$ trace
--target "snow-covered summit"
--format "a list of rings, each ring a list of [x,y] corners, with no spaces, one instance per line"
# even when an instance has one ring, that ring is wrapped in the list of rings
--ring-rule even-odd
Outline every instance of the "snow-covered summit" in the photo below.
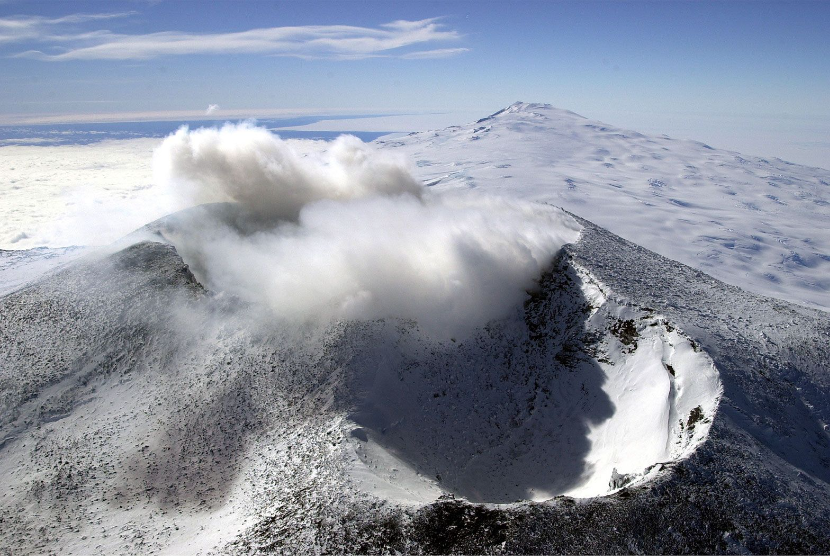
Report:
[[[546,118],[559,117],[570,117],[584,119],[584,117],[571,111],[555,108],[551,104],[543,103],[530,103],[518,101],[511,105],[488,116],[477,121],[479,123],[493,119],[508,114],[518,114],[529,115]]]
[[[442,189],[471,189],[554,204],[590,220],[634,242],[728,282],[759,293],[825,309],[830,308],[830,190],[830,170],[803,166],[776,159],[766,159],[713,148],[705,143],[662,136],[651,136],[602,123],[544,104],[519,102],[471,124],[415,134],[385,142],[386,147],[404,151],[415,161],[417,175],[428,185]]]

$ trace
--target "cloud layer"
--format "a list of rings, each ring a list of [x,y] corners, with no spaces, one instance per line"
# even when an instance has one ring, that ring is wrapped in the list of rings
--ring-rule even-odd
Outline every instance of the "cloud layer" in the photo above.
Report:
[[[343,25],[316,25],[273,27],[226,33],[197,33],[170,31],[142,34],[118,34],[107,30],[77,31],[77,24],[128,16],[135,12],[106,14],[79,14],[51,19],[33,16],[23,16],[0,18],[0,44],[27,42],[39,44],[38,48],[15,53],[14,56],[50,61],[89,60],[138,60],[177,55],[258,54],[316,59],[360,59],[374,57],[397,57],[409,59],[443,58],[466,52],[467,48],[425,48],[436,44],[456,41],[462,38],[457,31],[445,29],[435,18],[415,21],[400,20],[383,24],[375,28]],[[68,26],[72,32],[66,32]]]
[[[159,178],[195,200],[235,200],[248,210],[272,219],[271,224],[253,231],[240,229],[239,220],[205,219],[188,225],[169,236],[180,252],[210,289],[226,292],[268,307],[273,315],[286,319],[370,319],[388,317],[414,319],[423,330],[442,336],[459,335],[504,315],[520,304],[527,291],[564,243],[577,239],[578,226],[560,210],[546,205],[513,202],[505,199],[479,196],[473,192],[434,194],[413,180],[404,162],[348,136],[333,142],[325,153],[302,157],[268,131],[244,125],[211,130],[182,130],[167,139],[154,155]]]

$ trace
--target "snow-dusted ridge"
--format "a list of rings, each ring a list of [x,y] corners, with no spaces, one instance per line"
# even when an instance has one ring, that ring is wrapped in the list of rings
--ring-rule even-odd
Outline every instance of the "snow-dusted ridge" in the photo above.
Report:
[[[170,228],[161,221],[134,235],[136,243],[110,254],[91,255],[0,300],[4,320],[0,468],[8,480],[1,514],[13,538],[40,539],[38,546],[70,546],[79,551],[154,551],[223,544],[300,492],[309,490],[357,502],[367,496],[414,508],[448,495],[501,504],[548,499],[563,494],[587,497],[612,493],[656,476],[665,465],[687,457],[704,438],[715,417],[720,382],[709,358],[658,313],[619,301],[587,271],[560,257],[525,305],[462,340],[437,340],[421,333],[416,322],[394,319],[285,327],[256,307],[204,290],[169,243]],[[69,528],[54,538],[34,532],[35,523],[58,511]],[[213,537],[197,533],[213,519],[220,528]],[[20,515],[17,508],[33,504],[36,510]]]
[[[84,254],[86,248],[81,247],[54,248],[37,248],[29,250],[0,250],[0,297],[17,290],[49,273],[57,270]]]

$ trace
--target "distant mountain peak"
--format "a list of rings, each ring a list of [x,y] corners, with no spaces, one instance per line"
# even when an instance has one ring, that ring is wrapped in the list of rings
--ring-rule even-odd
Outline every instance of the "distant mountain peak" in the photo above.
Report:
[[[540,110],[555,110],[557,109],[550,104],[544,103],[531,103],[520,101],[516,101],[504,110],[509,113],[514,112],[520,112]]]
[[[574,117],[584,119],[584,117],[568,110],[560,109],[546,103],[532,103],[517,101],[505,108],[475,122],[480,123],[509,114],[527,114],[545,117],[549,117],[553,116],[558,117]]]

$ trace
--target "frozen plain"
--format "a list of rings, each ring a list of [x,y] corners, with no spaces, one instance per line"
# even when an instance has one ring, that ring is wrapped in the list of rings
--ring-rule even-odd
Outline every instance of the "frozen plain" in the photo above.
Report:
[[[584,220],[579,240],[566,247],[531,300],[508,317],[459,343],[421,339],[408,322],[345,323],[308,334],[251,327],[252,312],[204,291],[170,244],[181,218],[155,224],[137,245],[100,259],[88,259],[1,299],[4,321],[4,474],[12,479],[4,497],[5,547],[32,550],[147,552],[217,547],[232,553],[308,548],[316,551],[535,552],[827,551],[828,321],[825,313],[750,294],[627,242]],[[654,451],[651,460],[616,469],[625,456],[602,466],[602,455],[626,449],[625,386],[645,397],[633,403],[657,411],[650,423],[665,422],[665,446],[675,439],[698,451]],[[442,174],[445,147],[415,152],[432,188],[497,188],[502,180]],[[510,483],[512,461],[532,468],[533,457],[548,463],[564,444],[572,446],[575,469],[562,468],[543,485]],[[517,105],[489,120],[497,132],[500,115],[509,129],[563,113],[538,105]],[[493,456],[482,472],[453,477],[459,458],[475,456],[481,448]],[[680,412],[670,393],[685,381],[705,385]],[[457,135],[459,163],[481,122],[468,130],[447,129],[444,137]],[[654,374],[647,385],[664,383],[667,390],[631,387],[630,368]],[[387,147],[425,149],[421,135],[408,138]],[[619,445],[597,437],[622,422]],[[537,180],[528,197],[548,195]],[[204,324],[196,334],[180,319]],[[590,402],[568,407],[567,401],[581,396]],[[570,436],[552,429],[567,421]],[[461,498],[500,504],[474,506]],[[498,458],[500,446],[508,447],[510,458]],[[512,432],[506,436],[498,428],[507,422]]]

